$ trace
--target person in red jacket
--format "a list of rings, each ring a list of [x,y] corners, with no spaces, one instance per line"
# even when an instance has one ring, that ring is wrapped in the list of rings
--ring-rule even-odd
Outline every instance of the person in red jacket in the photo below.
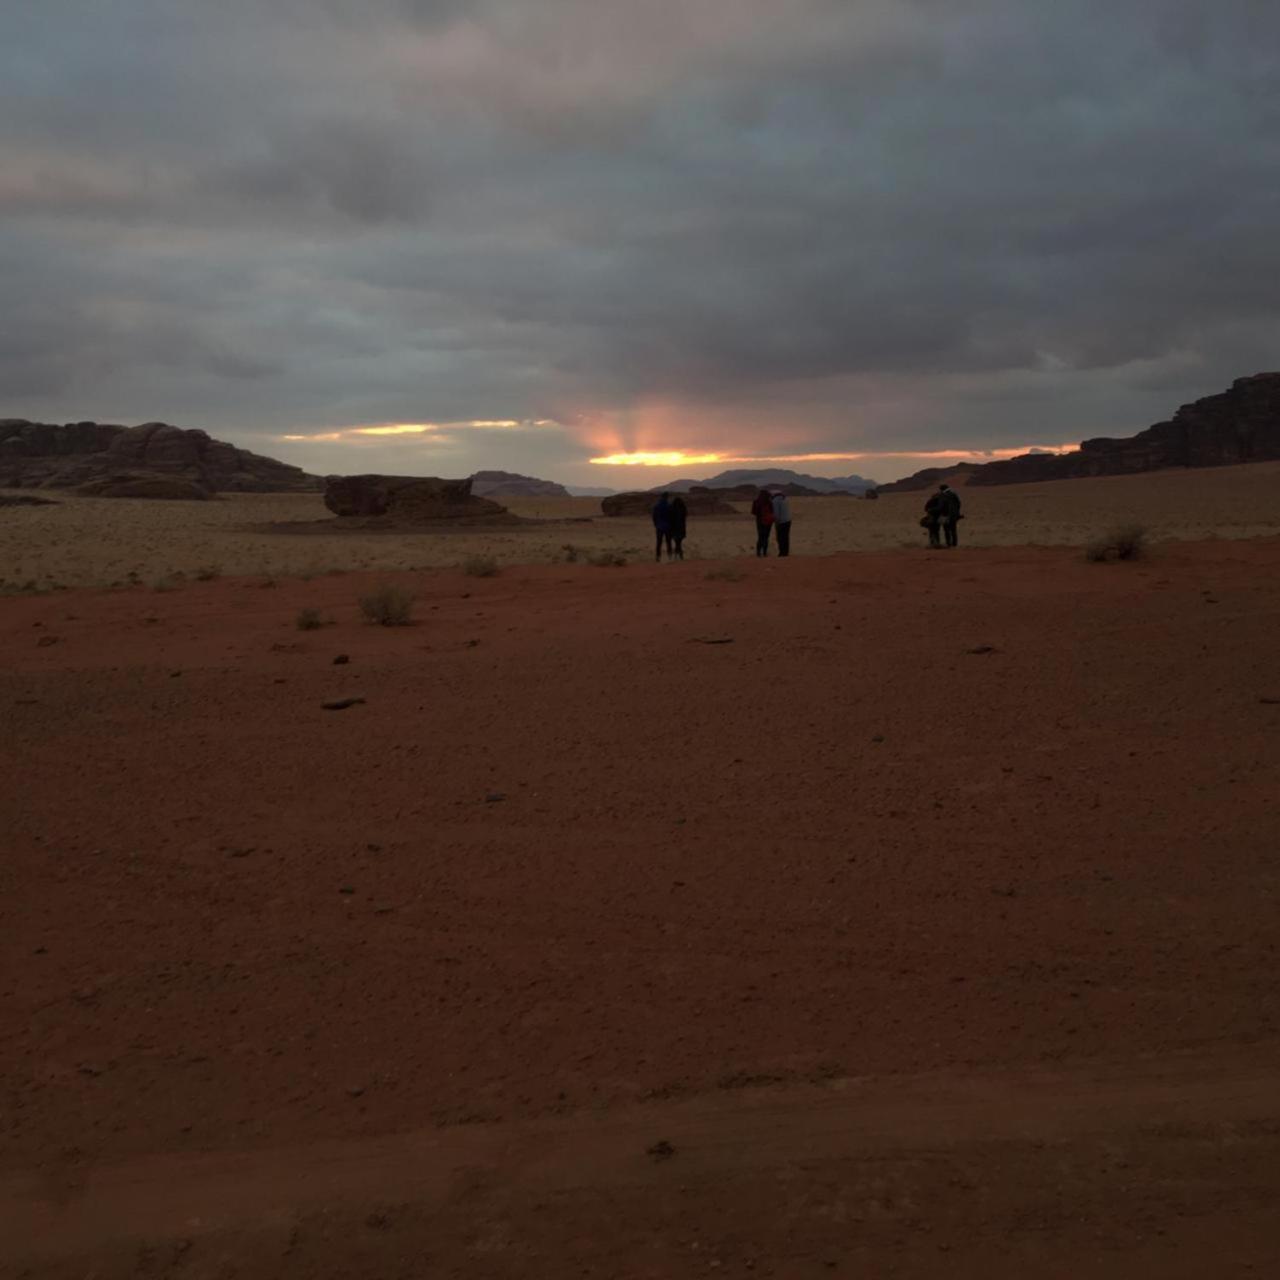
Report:
[[[767,490],[761,489],[752,504],[751,511],[756,520],[757,534],[756,553],[758,557],[768,557],[770,535],[775,519],[772,497]]]

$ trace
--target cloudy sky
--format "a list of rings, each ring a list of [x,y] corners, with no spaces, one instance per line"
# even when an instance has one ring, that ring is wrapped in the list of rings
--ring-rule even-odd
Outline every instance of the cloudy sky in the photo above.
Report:
[[[618,488],[768,457],[810,472],[892,478],[951,455],[1073,443],[1090,434],[1128,434],[1240,376],[1280,363],[1280,5],[1270,0],[460,0],[2,0],[0,13],[0,417],[177,422],[324,472],[378,470],[451,475],[491,466]],[[589,460],[682,453],[651,470]]]

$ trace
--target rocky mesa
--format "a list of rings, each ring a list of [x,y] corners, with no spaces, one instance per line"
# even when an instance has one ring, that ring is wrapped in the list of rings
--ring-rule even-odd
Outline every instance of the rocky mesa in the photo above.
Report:
[[[500,503],[473,494],[471,478],[451,480],[434,477],[414,477],[368,474],[355,476],[331,476],[327,478],[324,499],[329,510],[340,517],[384,520],[389,523],[419,524],[435,522],[510,522],[515,520]]]
[[[0,419],[0,487],[79,489],[82,485],[108,496],[176,496],[176,485],[151,484],[149,495],[138,481],[149,479],[186,483],[188,497],[196,488],[206,495],[221,492],[315,492],[322,482],[301,469],[212,438],[204,431],[155,422],[133,427],[87,421],[61,425],[32,422],[24,419]]]

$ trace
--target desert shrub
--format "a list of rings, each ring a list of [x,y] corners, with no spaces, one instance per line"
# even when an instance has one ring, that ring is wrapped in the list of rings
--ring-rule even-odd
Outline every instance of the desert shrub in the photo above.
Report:
[[[300,630],[307,631],[321,629],[323,622],[320,612],[313,608],[302,608],[296,616],[296,627]]]
[[[157,580],[153,585],[154,592],[170,592],[178,589],[178,584],[173,578],[165,577]]]
[[[741,581],[745,575],[740,570],[731,566],[722,566],[709,570],[705,575],[707,580],[715,580],[733,582]]]
[[[368,622],[384,626],[397,626],[408,625],[411,620],[413,598],[408,592],[391,585],[385,585],[360,598],[360,609]]]
[[[1113,558],[1117,560],[1132,560],[1141,557],[1145,548],[1147,533],[1145,527],[1135,524],[1128,524],[1114,529],[1105,535],[1094,539],[1085,546],[1084,553],[1086,560],[1096,563],[1105,562]]]
[[[210,581],[219,578],[221,574],[221,570],[219,566],[213,565],[199,567],[195,572],[195,578],[199,581]]]
[[[561,548],[562,556],[564,562],[572,564],[577,562],[580,554],[579,548],[572,544],[563,544]]]
[[[1112,540],[1118,559],[1125,560],[1140,558],[1145,548],[1147,532],[1144,527],[1136,524],[1130,524],[1118,528],[1112,535]]]
[[[462,563],[462,572],[468,576],[481,577],[489,577],[496,576],[500,571],[497,561],[491,556],[477,554],[469,557]]]
[[[587,559],[590,564],[597,567],[622,567],[627,563],[625,556],[616,551],[602,549],[594,551],[588,554]]]

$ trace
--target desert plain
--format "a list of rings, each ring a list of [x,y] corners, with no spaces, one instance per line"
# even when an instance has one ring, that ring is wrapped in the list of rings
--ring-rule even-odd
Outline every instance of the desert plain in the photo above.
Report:
[[[190,504],[77,499],[0,510],[0,777],[0,1274],[27,1277],[864,1276],[1185,1278],[1274,1275],[1280,1265],[1280,663],[1280,465],[966,490],[960,549],[929,553],[915,521],[924,494],[796,500],[793,559],[756,561],[747,518],[691,522],[690,560],[654,566],[645,522],[592,518],[593,500],[508,504],[540,524],[477,532],[357,534],[282,528],[324,519],[320,498],[263,496]],[[1148,552],[1130,563],[1087,563],[1079,545],[1126,520],[1149,529]],[[387,583],[415,597],[411,626],[369,626],[357,601]],[[566,561],[564,546],[623,553],[622,568]],[[475,578],[456,567],[470,555],[493,556],[499,572]]]

